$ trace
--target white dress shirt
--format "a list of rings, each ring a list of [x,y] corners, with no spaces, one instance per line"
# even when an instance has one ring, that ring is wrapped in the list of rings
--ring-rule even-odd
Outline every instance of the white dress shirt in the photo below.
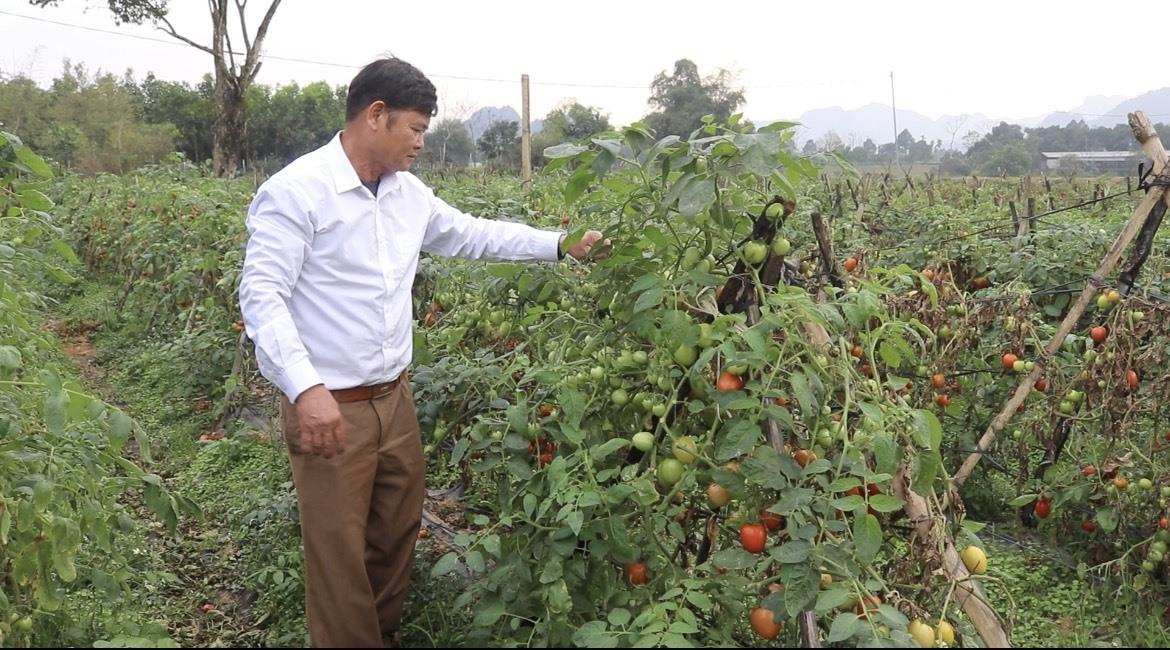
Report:
[[[305,390],[319,383],[332,390],[391,381],[407,368],[412,358],[412,289],[420,252],[487,260],[556,260],[560,232],[538,230],[526,225],[472,217],[446,204],[411,173],[401,172],[382,176],[376,197],[363,185],[341,146],[340,133],[326,145],[296,160],[261,185],[252,201],[246,221],[249,234],[239,293],[247,334],[256,344],[259,371],[293,401]]]

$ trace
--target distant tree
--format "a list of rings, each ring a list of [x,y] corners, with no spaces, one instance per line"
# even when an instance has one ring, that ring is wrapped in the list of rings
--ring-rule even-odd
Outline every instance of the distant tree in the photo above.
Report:
[[[965,156],[957,151],[947,149],[940,160],[939,169],[940,174],[947,176],[965,176],[971,173],[971,168]]]
[[[346,90],[344,86],[332,87],[324,82],[314,82],[302,87],[295,83],[276,87],[253,85],[247,97],[248,108],[247,159],[268,166],[282,166],[309,151],[325,144],[334,137],[344,124]]]
[[[48,129],[36,139],[43,153],[63,164],[83,173],[111,172],[122,173],[160,159],[173,150],[179,132],[172,123],[147,124],[143,120],[144,109],[141,95],[128,89],[124,82],[108,74],[90,75],[83,64],[74,65],[67,61],[62,75],[52,83],[53,100],[48,110]]]
[[[822,136],[818,145],[818,149],[821,151],[840,151],[843,147],[843,142],[839,135],[834,130],[830,130]]]
[[[143,24],[148,21],[171,37],[212,55],[214,72],[214,95],[217,111],[213,134],[213,169],[218,176],[233,176],[245,153],[245,120],[247,91],[254,81],[261,65],[260,54],[267,31],[281,0],[272,0],[253,34],[248,31],[245,10],[248,0],[208,0],[212,29],[210,44],[205,45],[178,33],[167,17],[169,0],[107,0],[117,23]],[[60,0],[29,0],[34,6],[58,5]],[[240,33],[233,45],[232,25],[238,25]],[[228,20],[233,13],[238,13],[237,19]]]
[[[440,121],[429,129],[425,137],[425,146],[420,156],[420,162],[427,165],[438,166],[465,166],[469,164],[474,147],[470,134],[461,120],[452,118],[448,118]]]
[[[815,154],[818,150],[816,142],[811,139],[807,139],[801,150],[802,154],[808,155]]]
[[[487,161],[502,166],[515,167],[519,160],[519,150],[518,123],[514,121],[502,121],[491,124],[477,142],[477,147]]]
[[[696,64],[688,59],[681,59],[675,62],[673,74],[659,73],[651,84],[651,96],[649,102],[656,110],[645,117],[646,122],[654,132],[661,136],[672,134],[686,136],[702,126],[701,117],[711,114],[719,121],[726,121],[744,101],[743,91],[733,87],[733,77],[725,70],[721,70],[716,74],[703,79],[699,74]]]
[[[543,160],[543,151],[547,148],[561,143],[579,141],[601,132],[613,130],[608,117],[597,108],[584,106],[575,100],[554,108],[544,118],[541,131],[533,136],[532,149],[537,160]]]
[[[980,172],[985,175],[997,175],[1019,176],[1028,173],[1032,165],[1032,156],[1022,142],[1006,144],[1000,144],[990,151],[986,158],[979,167]]]
[[[151,124],[174,124],[179,133],[177,148],[189,161],[203,161],[211,158],[213,149],[213,126],[215,118],[215,109],[213,93],[213,83],[210,75],[205,75],[203,81],[195,88],[184,82],[161,81],[149,72],[139,86],[142,99],[144,121]]]

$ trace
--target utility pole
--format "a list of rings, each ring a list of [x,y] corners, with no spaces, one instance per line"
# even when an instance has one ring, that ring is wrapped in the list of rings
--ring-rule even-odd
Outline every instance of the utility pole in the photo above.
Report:
[[[895,158],[895,165],[900,167],[898,145],[898,134],[896,112],[896,106],[894,88],[894,74],[892,70],[890,73],[891,87],[891,99],[893,118],[894,140],[893,139]]]
[[[528,74],[522,74],[522,118],[521,167],[522,188],[527,193],[532,191],[532,169],[531,144],[529,89],[529,78]]]

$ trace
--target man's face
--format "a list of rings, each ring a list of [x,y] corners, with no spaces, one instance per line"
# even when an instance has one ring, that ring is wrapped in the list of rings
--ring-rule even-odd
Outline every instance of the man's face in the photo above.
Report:
[[[387,110],[382,119],[383,129],[378,135],[383,141],[380,151],[383,155],[383,165],[386,172],[408,171],[424,144],[424,135],[429,126],[431,116],[414,110]]]

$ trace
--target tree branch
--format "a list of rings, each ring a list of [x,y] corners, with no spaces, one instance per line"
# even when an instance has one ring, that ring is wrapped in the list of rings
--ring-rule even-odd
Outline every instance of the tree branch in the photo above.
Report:
[[[210,47],[200,44],[186,37],[179,34],[171,24],[164,14],[156,16],[156,20],[162,23],[165,26],[159,28],[172,37],[209,54],[215,54]]]

